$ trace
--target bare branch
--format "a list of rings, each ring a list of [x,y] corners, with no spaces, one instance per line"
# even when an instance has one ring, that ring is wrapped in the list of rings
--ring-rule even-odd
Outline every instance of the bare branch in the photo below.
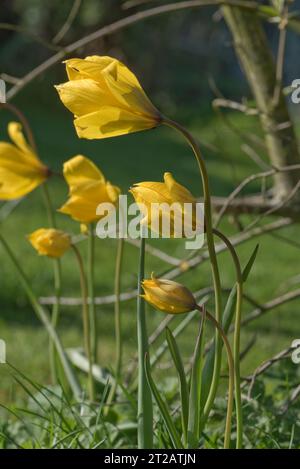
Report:
[[[273,310],[273,309],[286,303],[294,300],[300,298],[300,288],[295,290],[291,291],[284,294],[271,300],[256,308],[250,313],[248,314],[242,322],[242,325],[245,325],[254,320],[263,316],[269,311]]]
[[[37,77],[62,60],[68,55],[96,40],[105,36],[115,33],[136,23],[163,14],[183,10],[189,8],[197,8],[205,6],[216,6],[224,4],[237,5],[246,9],[256,11],[258,7],[258,3],[251,1],[242,1],[228,0],[224,1],[220,0],[186,0],[188,1],[177,2],[156,7],[140,12],[134,14],[103,27],[88,35],[81,39],[70,44],[42,63],[21,78],[19,83],[12,87],[7,94],[7,99],[10,100],[15,96],[26,86]],[[51,47],[55,47],[58,48],[52,44]]]
[[[287,358],[291,352],[294,348],[295,347],[291,346],[283,350],[271,358],[267,360],[257,367],[253,374],[245,378],[245,380],[250,381],[250,383],[248,391],[248,396],[247,394],[248,399],[251,399],[251,394],[257,377],[262,374],[267,370],[274,364],[283,359]]]
[[[232,238],[231,243],[235,246],[239,245],[258,236],[278,230],[291,225],[294,223],[292,219],[288,218],[284,218],[260,227],[256,227],[248,232],[244,232]],[[206,250],[203,254],[197,255],[190,259],[186,259],[182,260],[181,265],[160,274],[157,276],[172,279],[173,279],[192,269],[197,267],[204,262],[206,262],[209,258],[208,252]],[[76,306],[81,304],[81,299],[77,298],[61,297],[59,302],[63,305],[68,306]],[[114,303],[115,299],[115,295],[107,295],[109,296],[98,297],[94,300],[96,305],[109,304]],[[120,293],[120,301],[126,301],[135,298],[137,294],[137,290],[130,290],[132,291]],[[46,305],[53,304],[54,297],[40,297],[40,303]],[[226,247],[224,243],[218,243],[216,246],[216,253],[218,254],[225,251]]]
[[[59,43],[67,33],[71,27],[76,17],[81,5],[82,1],[83,0],[74,0],[72,7],[67,18],[65,22],[61,28],[57,33],[53,39],[52,41],[54,45],[55,44]]]

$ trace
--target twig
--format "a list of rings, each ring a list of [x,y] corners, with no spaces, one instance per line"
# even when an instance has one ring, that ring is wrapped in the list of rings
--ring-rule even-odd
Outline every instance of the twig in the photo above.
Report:
[[[225,1],[219,0],[186,0],[188,1],[177,2],[156,7],[140,12],[134,14],[103,27],[88,35],[81,39],[70,44],[42,63],[21,78],[19,83],[12,87],[7,94],[7,99],[10,100],[22,89],[41,74],[65,58],[69,54],[102,37],[112,34],[141,21],[163,14],[183,10],[189,8],[197,8],[203,6],[221,5],[225,3],[235,6],[239,6],[246,9],[256,11],[259,5],[253,1],[247,1],[229,0]]]
[[[215,223],[215,227],[218,226],[223,216],[227,210],[232,204],[234,200],[241,191],[250,183],[258,179],[270,177],[274,175],[278,172],[295,171],[300,169],[300,165],[297,164],[284,167],[270,169],[270,170],[250,175],[239,184],[229,196],[227,199],[223,200],[223,205],[222,202],[222,198],[214,198],[215,204],[218,202],[219,207],[222,203],[222,207],[216,219]],[[250,196],[249,199],[255,201],[255,205],[257,209],[263,207],[262,200],[258,201],[256,196]],[[282,203],[280,203],[275,206],[272,200],[268,203],[272,205],[269,209],[277,210],[281,207],[286,203],[286,198]],[[235,204],[236,206],[245,204],[245,209],[249,208],[246,203],[245,199]],[[298,189],[298,185],[295,186],[292,192],[292,198],[294,193]],[[288,197],[288,201],[291,195],[290,193]]]
[[[13,31],[19,33],[28,37],[34,41],[41,44],[42,45],[46,48],[53,51],[57,51],[61,50],[61,47],[55,45],[45,40],[39,36],[36,35],[30,31],[26,29],[21,26],[16,25],[7,23],[0,23],[0,29],[4,30]],[[15,85],[18,86],[18,84]]]
[[[282,218],[266,225],[254,228],[248,232],[244,232],[230,239],[234,247],[256,237],[291,225],[295,222],[289,218]],[[163,278],[173,279],[186,272],[197,267],[204,262],[208,260],[208,254],[207,251],[202,254],[194,256],[193,258],[182,261],[181,265],[185,265],[184,269],[180,266],[169,270],[159,275],[159,277],[165,277]],[[77,298],[60,297],[61,304],[68,306],[76,306],[81,304],[81,300]],[[106,296],[95,298],[95,304],[101,305],[104,304],[112,304],[115,300],[115,296],[113,295]],[[120,298],[121,301],[126,301],[135,298],[137,294],[137,290],[133,290],[121,293]],[[40,300],[41,304],[52,304],[54,298],[50,297],[41,297]],[[226,246],[222,243],[218,243],[216,246],[216,253],[218,254],[226,250]]]
[[[281,411],[281,415],[285,414],[288,410],[290,405],[291,405],[297,400],[300,395],[300,384],[294,388],[289,398],[282,408]]]
[[[289,6],[285,5],[283,15],[282,13],[282,18],[279,25],[279,41],[277,57],[276,68],[276,82],[274,92],[274,96],[273,98],[275,103],[278,104],[280,99],[280,96],[282,92],[282,84],[283,72],[285,52],[286,40],[287,29],[286,28],[288,24],[288,7]]]
[[[242,326],[247,324],[252,321],[262,316],[271,310],[286,303],[294,300],[300,297],[300,289],[297,289],[286,293],[267,302],[253,310],[252,312],[248,314],[242,322]]]
[[[279,361],[287,357],[295,347],[291,346],[283,350],[271,358],[267,360],[257,367],[253,374],[245,378],[249,383],[250,380],[250,383],[247,396],[249,400],[251,399],[251,395],[255,382],[256,378],[263,373],[268,369],[274,364]]]
[[[251,146],[246,143],[245,143],[241,145],[241,150],[255,162],[261,169],[266,171],[271,169],[269,164],[265,162]]]
[[[227,99],[222,98],[218,98],[213,100],[212,105],[216,107],[223,107],[242,112],[243,113],[247,115],[253,116],[257,116],[259,113],[258,109],[249,107],[244,104]]]
[[[52,41],[54,45],[55,44],[59,43],[67,33],[71,27],[76,17],[81,5],[82,1],[83,0],[74,0],[72,7],[67,18],[65,22],[61,28],[57,33],[53,39]]]

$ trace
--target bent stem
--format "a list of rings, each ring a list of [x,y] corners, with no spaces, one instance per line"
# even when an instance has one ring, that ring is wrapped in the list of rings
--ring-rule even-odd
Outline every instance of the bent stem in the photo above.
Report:
[[[90,326],[88,306],[87,299],[87,287],[82,258],[80,253],[76,246],[72,243],[72,248],[75,254],[78,263],[80,276],[80,280],[82,295],[82,313],[83,319],[84,341],[84,345],[86,356],[88,360],[88,383],[89,397],[90,401],[94,401],[94,389],[93,370],[93,366],[91,349]]]
[[[234,362],[232,353],[230,345],[226,336],[222,328],[216,319],[206,310],[204,312],[204,308],[198,305],[195,306],[201,314],[206,316],[209,321],[213,324],[224,343],[226,349],[227,355],[228,364],[229,372],[229,378],[228,399],[226,420],[224,442],[224,449],[229,449],[230,447],[231,426],[233,406],[234,390]]]
[[[89,308],[90,334],[91,334],[91,351],[92,355],[93,363],[97,363],[97,323],[95,310],[94,285],[94,273],[95,251],[95,245],[94,228],[92,222],[89,226],[88,237],[88,265],[87,274],[88,286]]]
[[[138,423],[138,449],[149,449],[153,448],[153,419],[152,396],[150,387],[147,379],[145,365],[145,356],[149,354],[148,339],[145,312],[145,302],[141,295],[142,295],[142,282],[144,278],[145,250],[145,238],[142,237],[140,247],[140,256],[138,280],[137,316],[137,329],[138,351],[138,413],[137,417]]]
[[[74,395],[79,400],[81,397],[81,389],[78,381],[74,373],[58,336],[46,312],[37,299],[30,285],[30,283],[20,265],[16,257],[9,246],[6,241],[0,233],[0,240],[5,249],[16,268],[22,285],[35,313],[46,329],[55,346],[57,353],[60,358],[64,371]]]
[[[191,147],[197,160],[203,186],[205,215],[205,223],[207,239],[207,243],[212,271],[215,299],[215,316],[217,321],[221,324],[222,316],[222,307],[221,286],[220,277],[216,253],[215,251],[213,230],[212,225],[212,217],[211,200],[208,176],[205,164],[198,145],[194,138],[186,129],[176,122],[164,117],[162,119],[162,123],[176,130],[183,135],[186,140]],[[222,348],[222,341],[220,335],[216,332],[216,343],[213,375],[209,393],[205,406],[204,414],[209,414],[215,399],[220,375]]]
[[[242,407],[241,396],[240,373],[240,341],[241,319],[242,312],[243,290],[243,276],[239,260],[236,251],[228,238],[218,230],[214,229],[214,233],[225,243],[232,257],[235,266],[237,281],[237,288],[236,311],[235,317],[234,338],[234,354],[235,376],[235,397],[236,407],[237,429],[236,449],[242,449],[243,429],[243,422]]]

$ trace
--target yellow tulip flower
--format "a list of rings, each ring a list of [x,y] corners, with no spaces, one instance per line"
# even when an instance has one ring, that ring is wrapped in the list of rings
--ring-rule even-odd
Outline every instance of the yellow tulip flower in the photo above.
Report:
[[[117,204],[120,192],[119,188],[110,184],[96,165],[86,157],[81,155],[77,155],[64,163],[63,172],[65,179],[69,186],[69,199],[58,211],[69,215],[75,220],[83,224],[95,221],[101,218],[96,212],[97,208],[100,203],[108,203]]]
[[[143,182],[135,184],[130,190],[137,204],[139,205],[144,217],[141,223],[149,226],[154,231],[161,232],[164,219],[171,222],[170,233],[172,237],[176,231],[176,237],[184,237],[182,226],[177,233],[175,226],[175,216],[182,217],[186,228],[188,224],[190,228],[195,228],[196,221],[195,214],[195,209],[196,199],[187,188],[176,182],[171,173],[167,172],[164,175],[164,182]],[[184,204],[191,204],[191,214],[188,213]],[[157,205],[152,204],[166,204],[159,208]],[[159,229],[155,230],[155,225]]]
[[[41,255],[47,256],[53,258],[59,258],[70,248],[71,244],[71,239],[69,235],[61,230],[41,228],[28,235],[28,239],[32,245],[37,251]]]
[[[157,279],[152,276],[152,279],[147,279],[142,282],[142,287],[145,294],[141,296],[149,303],[156,308],[164,312],[172,314],[186,313],[196,308],[196,302],[194,296],[186,287],[176,282],[165,279]]]
[[[0,142],[0,199],[5,200],[17,199],[29,193],[46,180],[50,174],[50,170],[43,164],[30,146],[26,141],[22,131],[22,125],[16,122],[11,122],[8,126],[8,133],[13,143]]]
[[[117,59],[105,56],[90,56],[83,59],[75,58],[65,61],[69,81],[56,87],[63,104],[73,113],[75,118],[74,123],[79,138],[98,139],[117,136],[156,127],[161,121],[160,113],[152,104],[146,95],[135,75],[122,63]]]

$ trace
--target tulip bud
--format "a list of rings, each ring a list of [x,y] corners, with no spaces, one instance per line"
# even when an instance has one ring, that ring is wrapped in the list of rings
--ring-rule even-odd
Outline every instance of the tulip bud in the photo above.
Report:
[[[152,278],[142,282],[142,287],[145,294],[142,296],[145,300],[156,308],[164,312],[172,314],[185,313],[193,310],[196,306],[196,302],[192,293],[185,286],[173,281],[165,279],[157,279],[152,276]]]
[[[39,254],[53,258],[59,258],[70,248],[71,244],[71,239],[69,235],[61,230],[40,228],[27,236],[29,241]]]

